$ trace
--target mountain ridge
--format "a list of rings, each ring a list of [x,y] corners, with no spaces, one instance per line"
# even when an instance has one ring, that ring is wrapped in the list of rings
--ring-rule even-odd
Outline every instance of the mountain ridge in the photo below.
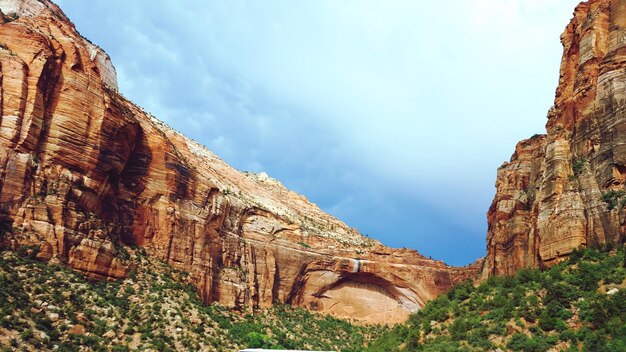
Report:
[[[217,302],[227,307],[248,310],[286,303],[342,317],[360,318],[365,322],[398,322],[456,283],[478,274],[481,262],[463,268],[451,267],[407,249],[391,249],[362,235],[265,175],[244,174],[232,168],[202,146],[170,128],[119,94],[111,60],[103,51],[82,37],[58,7],[48,0],[0,0],[3,22],[0,26],[0,63],[2,71],[2,119],[0,123],[0,203],[0,221],[11,230],[3,242],[8,247],[37,246],[39,260],[62,263],[96,278],[124,278],[133,268],[124,255],[126,246],[141,246],[152,256],[189,273],[189,280],[205,303]]]

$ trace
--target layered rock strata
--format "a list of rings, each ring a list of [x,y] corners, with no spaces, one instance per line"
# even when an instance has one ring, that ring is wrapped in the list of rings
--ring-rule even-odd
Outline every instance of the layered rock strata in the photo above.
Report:
[[[519,268],[551,265],[581,246],[602,246],[624,242],[626,215],[626,199],[624,185],[626,178],[626,0],[591,0],[577,5],[573,18],[561,36],[564,51],[554,106],[549,110],[546,135],[534,137],[519,143],[511,160],[499,169],[496,185],[497,193],[488,213],[487,255],[482,276],[513,274]]]
[[[239,309],[268,306],[278,302],[300,305],[317,311],[374,322],[397,322],[454,284],[479,273],[480,264],[465,268],[453,268],[405,249],[390,249],[362,235],[265,174],[242,173],[232,168],[202,146],[171,129],[122,97],[117,91],[115,71],[108,56],[99,48],[81,37],[59,8],[48,0],[0,0],[0,110],[0,218],[3,227],[2,244],[13,247],[28,245],[37,247],[39,259],[58,261],[98,278],[123,278],[132,268],[126,254],[126,246],[142,246],[151,255],[185,271],[205,302],[216,302]]]

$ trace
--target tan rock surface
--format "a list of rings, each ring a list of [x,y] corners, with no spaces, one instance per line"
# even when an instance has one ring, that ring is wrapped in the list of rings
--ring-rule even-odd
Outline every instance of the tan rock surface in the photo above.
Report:
[[[573,18],[561,37],[564,50],[559,82],[554,105],[548,113],[547,134],[519,143],[512,159],[499,170],[496,185],[497,193],[488,214],[489,223],[487,252],[483,276],[514,273],[518,268],[548,265],[556,262],[580,246],[602,246],[608,243],[623,243],[624,239],[626,214],[622,195],[616,192],[614,208],[604,201],[612,191],[623,191],[626,173],[626,0],[590,0],[577,6]]]
[[[30,245],[39,246],[38,259],[63,262],[94,277],[113,278],[126,276],[131,268],[124,255],[124,245],[140,245],[154,256],[187,273],[205,302],[219,302],[229,307],[245,309],[271,305],[277,302],[301,305],[310,309],[371,322],[392,322],[399,321],[454,284],[480,272],[480,263],[468,268],[452,268],[408,250],[394,250],[383,246],[322,211],[303,196],[290,191],[265,174],[246,174],[235,170],[205,148],[171,129],[118,94],[116,88],[115,70],[104,52],[81,37],[59,8],[47,0],[0,0],[0,9],[4,14],[0,28],[1,109],[0,134],[0,221],[13,228],[13,234],[3,241],[8,246]]]
[[[68,330],[68,334],[73,335],[82,335],[86,333],[86,330],[84,326],[80,324],[76,324],[78,325],[75,325]]]

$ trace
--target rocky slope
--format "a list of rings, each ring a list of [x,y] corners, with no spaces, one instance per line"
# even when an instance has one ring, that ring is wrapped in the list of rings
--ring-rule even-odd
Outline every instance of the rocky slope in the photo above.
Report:
[[[111,281],[103,280],[90,280],[79,273],[60,265],[45,264],[32,259],[33,252],[23,248],[17,251],[0,251],[0,351],[64,351],[68,352],[107,351],[119,352],[132,351],[158,351],[231,352],[246,348],[263,348],[352,352],[363,351],[365,346],[389,329],[379,325],[360,326],[321,314],[313,314],[300,307],[280,305],[258,310],[253,314],[227,309],[217,304],[205,305],[199,299],[193,287],[183,284],[186,274],[146,255],[140,247],[128,252],[135,266],[128,278]]]
[[[458,351],[477,352],[490,351],[549,352],[568,351],[603,352],[626,351],[626,270],[625,251],[623,247],[609,252],[589,249],[576,250],[563,262],[552,266],[549,270],[533,269],[519,270],[515,276],[497,276],[491,277],[478,286],[461,284],[427,304],[404,324],[399,324],[387,331],[381,339],[369,345],[368,352],[419,351],[423,352]]]
[[[561,37],[564,50],[555,102],[548,115],[547,134],[520,142],[511,160],[499,169],[496,185],[497,193],[488,213],[487,255],[482,276],[512,274],[521,267],[534,267],[554,264],[579,246],[601,246],[623,242],[626,229],[626,193],[624,189],[626,178],[626,0],[591,0],[577,5],[573,18]]]
[[[390,249],[365,237],[266,175],[246,174],[235,170],[203,147],[171,129],[122,97],[117,91],[115,71],[108,56],[99,48],[82,38],[60,9],[49,0],[0,0],[1,19],[0,32],[1,99],[0,142],[0,217],[5,235],[2,243],[7,246],[33,245],[39,247],[38,259],[63,263],[97,278],[124,278],[132,268],[126,255],[126,246],[142,246],[152,256],[190,274],[190,280],[205,302],[218,302],[229,307],[247,309],[281,303],[299,305],[317,311],[374,322],[392,322],[399,321],[454,284],[479,272],[481,263],[465,268],[453,268],[423,257],[414,251]]]

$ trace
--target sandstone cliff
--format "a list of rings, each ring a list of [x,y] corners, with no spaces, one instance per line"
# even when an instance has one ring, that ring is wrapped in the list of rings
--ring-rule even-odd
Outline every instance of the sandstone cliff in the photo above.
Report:
[[[577,5],[573,18],[561,37],[564,50],[555,102],[548,114],[547,133],[519,143],[511,160],[499,169],[496,185],[497,193],[488,213],[487,255],[482,276],[513,274],[518,268],[551,265],[580,246],[602,246],[624,242],[626,214],[624,183],[626,179],[626,0],[591,0]]]
[[[202,146],[171,129],[118,94],[115,71],[108,56],[99,48],[81,37],[59,8],[48,0],[0,0],[1,19],[0,30],[0,219],[5,230],[2,242],[8,246],[31,245],[39,247],[39,259],[63,262],[94,277],[113,278],[126,276],[132,266],[125,257],[125,245],[142,246],[153,256],[190,273],[190,279],[205,302],[218,302],[230,307],[246,309],[271,305],[276,302],[300,305],[318,311],[375,322],[397,322],[460,280],[476,275],[481,267],[456,268],[425,258],[414,251],[390,249],[371,239],[365,237],[266,175],[242,173],[232,168]]]

